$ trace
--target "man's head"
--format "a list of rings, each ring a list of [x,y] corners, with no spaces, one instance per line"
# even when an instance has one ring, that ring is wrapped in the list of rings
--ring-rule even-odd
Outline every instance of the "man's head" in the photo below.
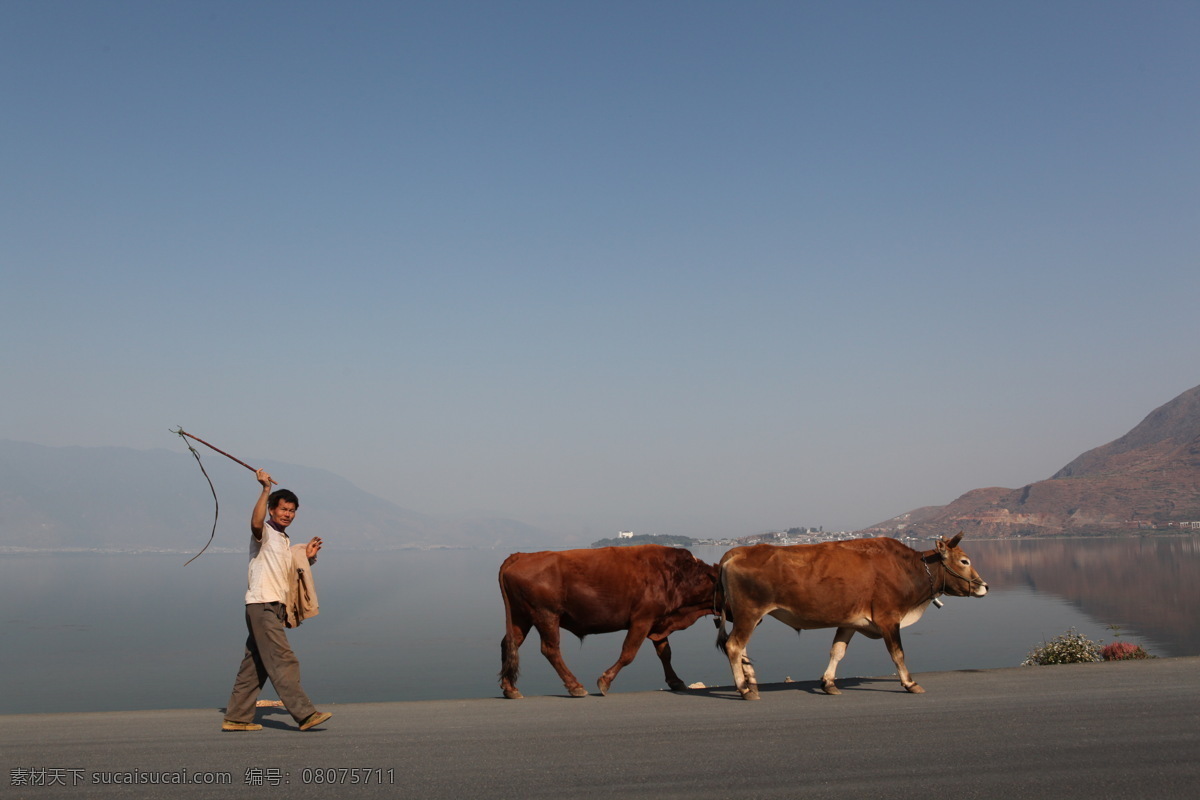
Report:
[[[294,492],[286,489],[278,489],[268,497],[268,510],[271,521],[280,529],[285,529],[293,521],[299,505],[298,498]]]

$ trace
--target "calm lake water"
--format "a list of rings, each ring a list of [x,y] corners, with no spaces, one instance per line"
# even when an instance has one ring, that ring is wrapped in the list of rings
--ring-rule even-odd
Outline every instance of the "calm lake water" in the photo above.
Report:
[[[0,713],[224,707],[241,657],[245,636],[242,601],[246,555],[206,554],[185,569],[183,555],[0,555],[0,623],[3,627],[3,677]],[[1200,655],[1200,537],[1134,539],[966,542],[964,547],[992,589],[985,599],[948,598],[903,633],[908,666],[920,678],[921,672],[1018,666],[1032,647],[1073,627],[1094,640],[1112,641],[1116,624],[1121,637],[1161,656]],[[316,569],[322,613],[289,635],[302,663],[304,685],[318,705],[331,703],[498,697],[499,646],[504,618],[495,575],[508,550],[341,552],[329,543]],[[817,679],[824,668],[833,631],[795,632],[770,618],[757,630],[750,647],[761,683]],[[714,627],[709,617],[671,638],[676,670],[685,681],[727,686],[732,682],[727,661],[714,646]],[[622,634],[606,634],[579,641],[564,634],[564,658],[587,687],[617,658]],[[840,677],[891,675],[895,670],[881,642],[856,636],[839,670]],[[520,689],[528,696],[566,693],[539,651],[535,632],[522,649]],[[613,692],[663,689],[661,667],[648,643],[617,678]],[[715,564],[726,548],[696,547],[697,557]]]

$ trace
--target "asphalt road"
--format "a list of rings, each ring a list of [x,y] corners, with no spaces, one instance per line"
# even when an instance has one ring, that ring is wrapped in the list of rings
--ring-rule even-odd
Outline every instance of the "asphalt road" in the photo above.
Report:
[[[821,695],[816,682],[764,685],[760,702],[742,701],[731,688],[565,697],[331,705],[335,717],[323,727],[301,734],[283,709],[260,709],[264,731],[223,734],[220,709],[0,716],[0,796],[19,798],[233,797],[286,798],[361,796],[440,798],[839,798],[1193,798],[1200,770],[1200,657],[1178,659],[918,674],[926,695],[903,693],[897,678],[843,678],[841,697]],[[218,780],[218,784],[170,786],[149,784],[153,772],[171,779]]]

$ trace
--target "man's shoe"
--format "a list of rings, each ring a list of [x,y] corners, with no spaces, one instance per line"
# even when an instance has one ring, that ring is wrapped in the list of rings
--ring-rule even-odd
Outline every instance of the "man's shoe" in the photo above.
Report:
[[[299,724],[299,730],[306,731],[329,720],[332,716],[332,712],[315,712]]]
[[[263,726],[261,724],[253,723],[234,722],[229,720],[224,720],[222,726],[222,731],[257,731],[262,730]]]

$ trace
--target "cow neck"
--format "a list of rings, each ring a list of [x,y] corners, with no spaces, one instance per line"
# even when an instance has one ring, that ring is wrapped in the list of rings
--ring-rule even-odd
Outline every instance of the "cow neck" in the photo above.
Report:
[[[930,593],[930,601],[939,609],[943,607],[943,603],[938,597],[945,592],[946,580],[946,567],[944,562],[936,551],[933,551],[921,553],[920,558],[929,581]],[[942,587],[940,590],[936,588],[935,580],[929,568],[929,564],[931,560],[936,560],[942,567]]]

